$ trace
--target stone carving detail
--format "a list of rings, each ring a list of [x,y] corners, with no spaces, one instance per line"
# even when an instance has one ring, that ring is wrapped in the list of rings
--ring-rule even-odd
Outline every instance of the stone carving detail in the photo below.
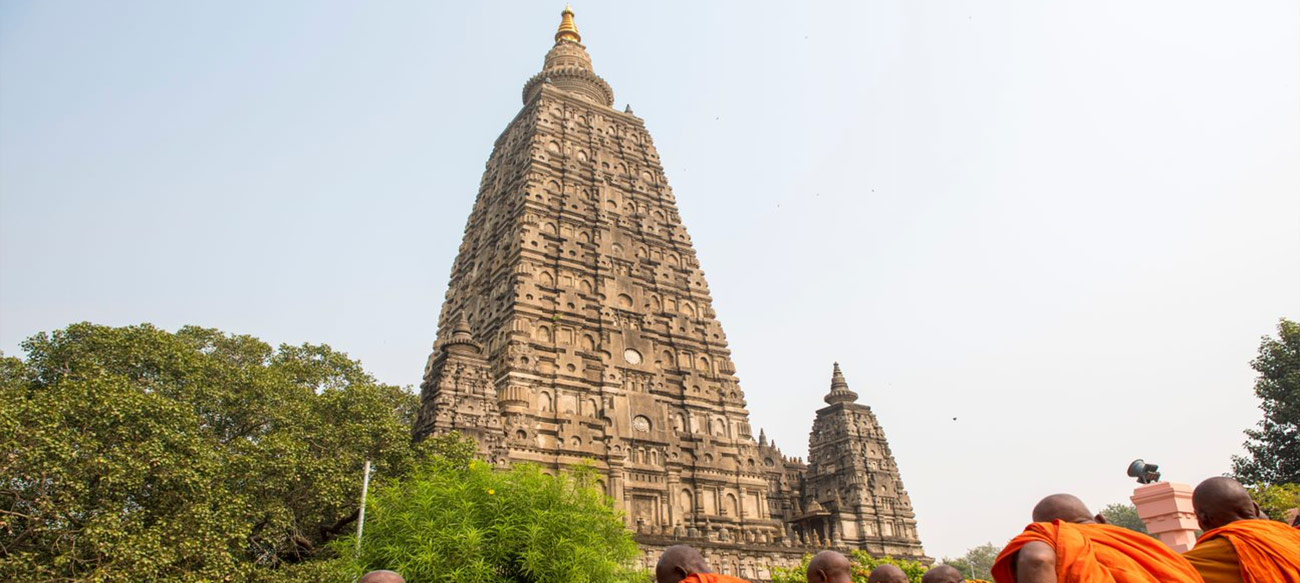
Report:
[[[857,403],[837,367],[826,407],[817,412],[808,462],[785,456],[762,431],[755,442],[725,334],[715,315],[709,290],[652,141],[640,117],[613,109],[613,91],[595,72],[568,10],[541,72],[524,86],[524,107],[494,143],[450,278],[434,350],[426,366],[414,438],[460,430],[478,440],[483,455],[497,463],[533,462],[554,470],[591,463],[648,550],[673,539],[756,549],[795,563],[810,546],[830,545],[923,559],[911,506],[884,437],[869,407]],[[737,566],[759,555],[735,555]]]
[[[641,415],[639,415],[633,418],[632,425],[633,429],[640,432],[648,432],[651,428],[651,424],[648,418]]]

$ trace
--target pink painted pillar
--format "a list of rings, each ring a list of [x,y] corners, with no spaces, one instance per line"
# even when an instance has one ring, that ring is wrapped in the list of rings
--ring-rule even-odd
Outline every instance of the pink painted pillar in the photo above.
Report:
[[[1139,515],[1146,524],[1149,532],[1174,550],[1180,553],[1190,550],[1195,543],[1198,524],[1192,505],[1192,487],[1186,484],[1166,482],[1159,482],[1137,487],[1131,498]]]

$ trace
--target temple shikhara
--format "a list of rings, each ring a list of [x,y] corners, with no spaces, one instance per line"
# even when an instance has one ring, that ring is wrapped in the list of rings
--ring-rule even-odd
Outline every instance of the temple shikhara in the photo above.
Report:
[[[494,143],[452,272],[433,352],[426,367],[415,438],[457,430],[476,438],[486,459],[501,464],[529,462],[557,471],[582,463],[595,465],[609,494],[620,504],[653,566],[658,550],[681,541],[702,549],[718,571],[754,579],[769,579],[768,565],[797,563],[802,554],[821,548],[862,549],[875,555],[924,559],[911,504],[883,431],[870,407],[859,403],[837,364],[812,429],[807,461],[785,456],[762,432],[755,436],[723,329],[715,316],[709,288],[644,121],[629,110],[615,110],[613,88],[595,72],[570,10],[566,9],[542,68],[523,87],[523,107]]]

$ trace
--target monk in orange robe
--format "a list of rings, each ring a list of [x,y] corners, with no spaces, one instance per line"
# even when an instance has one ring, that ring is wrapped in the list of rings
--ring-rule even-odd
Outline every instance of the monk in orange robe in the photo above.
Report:
[[[665,549],[655,568],[655,578],[657,583],[750,583],[742,579],[731,576],[711,573],[707,563],[701,554],[695,549],[687,545],[676,545]]]
[[[996,559],[992,573],[996,583],[1204,583],[1202,578],[1187,560],[1156,539],[1141,533],[1107,524],[1101,515],[1092,516],[1081,500],[1069,494],[1056,494],[1043,499],[1033,510],[1033,523],[1007,545]]]
[[[1300,583],[1300,531],[1288,524],[1267,519],[1242,485],[1230,478],[1218,477],[1204,480],[1193,492],[1193,505],[1200,527],[1204,531],[1194,548],[1183,554],[1209,583]]]

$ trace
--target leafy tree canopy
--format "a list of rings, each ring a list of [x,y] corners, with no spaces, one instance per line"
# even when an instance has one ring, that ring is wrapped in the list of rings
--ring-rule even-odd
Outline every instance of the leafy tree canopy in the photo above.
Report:
[[[1300,324],[1283,318],[1278,325],[1278,338],[1264,337],[1259,348],[1259,356],[1250,364],[1258,373],[1254,389],[1265,416],[1256,429],[1247,430],[1247,457],[1233,457],[1233,470],[1237,479],[1247,484],[1269,484],[1300,483]]]
[[[1251,495],[1254,500],[1269,517],[1275,520],[1286,520],[1286,511],[1300,507],[1300,484],[1274,484],[1272,485],[1261,485],[1250,487]]]
[[[991,571],[996,558],[1003,548],[991,542],[968,549],[964,555],[957,557],[944,557],[941,562],[958,569],[966,579],[985,580],[992,580]]]
[[[440,456],[419,467],[412,476],[377,486],[368,505],[366,522],[355,573],[382,568],[399,571],[409,583],[487,583],[510,582],[549,583],[593,583],[644,580],[643,574],[633,569],[631,561],[641,554],[621,516],[597,482],[597,475],[590,467],[552,477],[532,464],[519,464],[507,470],[494,470],[488,464],[471,458],[475,446],[469,441],[459,458]],[[344,540],[337,544],[350,549],[354,541]]]
[[[27,358],[0,357],[0,580],[119,581],[240,581],[263,577],[318,554],[325,543],[345,533],[355,520],[363,460],[370,458],[380,479],[404,475],[412,469],[417,455],[410,445],[409,425],[417,399],[398,387],[379,384],[355,361],[325,345],[271,346],[254,338],[189,326],[172,334],[149,325],[115,328],[84,323],[29,338],[23,345]]]
[[[927,570],[926,566],[920,562],[903,559],[883,558],[874,557],[865,551],[853,550],[849,556],[853,564],[851,575],[853,583],[867,583],[872,570],[883,564],[894,564],[901,568],[912,583],[921,583],[922,577]],[[811,554],[804,556],[800,565],[791,568],[777,567],[772,567],[772,577],[773,583],[807,583],[807,567],[812,558]]]
[[[1103,508],[1100,513],[1106,520],[1110,524],[1146,534],[1149,534],[1146,524],[1140,517],[1135,506],[1131,504],[1115,503]]]

